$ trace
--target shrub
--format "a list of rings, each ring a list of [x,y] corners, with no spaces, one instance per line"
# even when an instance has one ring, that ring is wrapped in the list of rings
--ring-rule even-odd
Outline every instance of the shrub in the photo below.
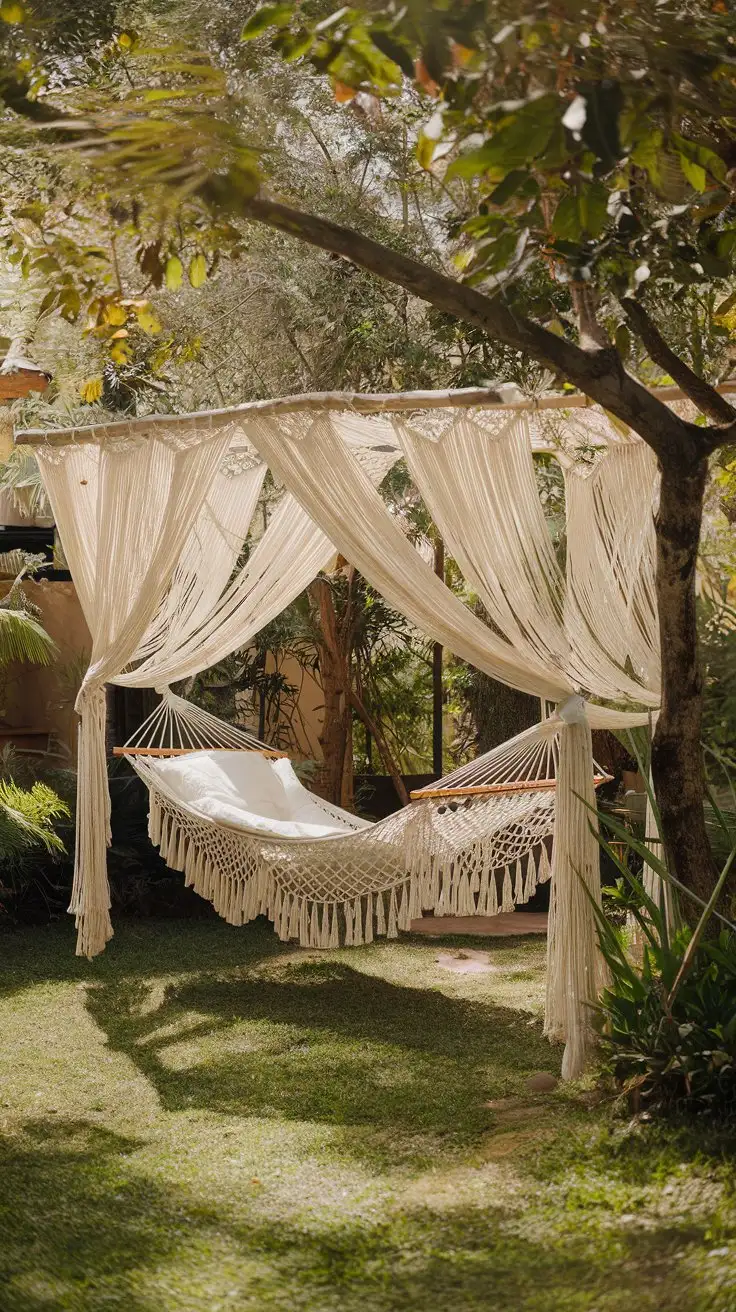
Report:
[[[623,877],[615,889],[609,891],[609,898],[621,904],[635,923],[643,946],[640,963],[628,953],[624,933],[594,903],[600,947],[610,973],[610,983],[602,992],[597,1008],[598,1028],[616,1081],[635,1111],[643,1107],[668,1111],[677,1110],[720,1113],[736,1111],[736,934],[730,922],[718,937],[704,937],[713,925],[719,898],[736,855],[736,847],[730,851],[710,899],[694,929],[682,928],[670,934],[665,910],[648,896],[641,881],[601,836],[601,843],[616,862]],[[636,849],[665,880],[670,878],[657,855],[639,841],[630,839]],[[617,832],[617,821],[601,816],[602,824]],[[714,804],[720,825],[728,832],[728,822]]]

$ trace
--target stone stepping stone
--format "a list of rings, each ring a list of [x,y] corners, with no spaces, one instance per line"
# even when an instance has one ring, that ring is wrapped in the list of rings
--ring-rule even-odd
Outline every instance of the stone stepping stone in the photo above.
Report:
[[[468,974],[491,973],[499,971],[500,967],[493,966],[490,962],[489,953],[484,951],[468,949],[461,949],[453,952],[441,953],[434,959],[441,968],[460,974]]]

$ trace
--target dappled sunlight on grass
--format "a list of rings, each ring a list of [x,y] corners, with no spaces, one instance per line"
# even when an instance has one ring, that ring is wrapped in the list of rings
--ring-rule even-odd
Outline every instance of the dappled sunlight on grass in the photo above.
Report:
[[[214,1312],[218,1309],[303,1309],[307,1312],[408,1312],[430,1306],[460,1312],[629,1312],[730,1312],[736,1305],[732,1135],[722,1128],[631,1126],[606,1102],[595,1104],[579,1086],[532,1096],[524,1082],[534,1069],[559,1070],[560,1051],[540,1034],[545,945],[536,939],[481,943],[501,970],[480,976],[446,973],[434,960],[449,945],[410,940],[321,955],[282,946],[260,923],[238,931],[210,922],[123,925],[104,957],[90,965],[74,959],[69,926],[20,933],[3,938],[2,1052],[0,1309],[4,1312],[48,1311]]]

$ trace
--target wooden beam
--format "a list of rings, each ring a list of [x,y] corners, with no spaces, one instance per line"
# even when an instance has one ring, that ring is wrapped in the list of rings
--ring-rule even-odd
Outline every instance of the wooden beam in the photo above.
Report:
[[[68,429],[50,430],[19,430],[14,437],[15,445],[68,444],[74,442],[96,442],[107,437],[127,436],[134,433],[142,437],[154,435],[157,427],[184,431],[188,428],[214,430],[237,422],[238,418],[244,418],[314,411],[331,411],[376,414],[428,409],[477,407],[522,412],[551,409],[565,410],[593,406],[588,397],[580,393],[562,394],[510,402],[495,388],[469,388],[443,391],[420,391],[381,394],[377,393],[327,392],[297,394],[276,399],[252,401],[230,408],[179,415],[155,414],[141,419]],[[676,387],[652,389],[652,395],[665,402],[684,399],[682,391]],[[736,378],[725,382],[717,390],[723,395],[736,393]]]
[[[225,747],[206,748],[202,747],[167,748],[145,747],[114,747],[111,754],[116,758],[132,756],[159,757],[174,757],[202,751],[235,752],[257,754],[269,759],[288,759],[287,753],[269,749]]]
[[[549,790],[556,788],[557,779],[541,779],[537,780],[524,780],[498,784],[470,786],[457,788],[446,788],[415,790],[409,795],[412,801],[466,797],[467,798]],[[602,775],[594,777],[594,786],[598,786],[613,776]]]

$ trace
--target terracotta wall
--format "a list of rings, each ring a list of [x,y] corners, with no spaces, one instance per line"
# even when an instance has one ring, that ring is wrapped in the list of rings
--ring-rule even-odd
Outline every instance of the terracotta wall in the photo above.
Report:
[[[40,620],[57,645],[59,654],[49,667],[22,665],[9,670],[4,680],[2,718],[9,725],[49,730],[59,741],[65,752],[73,753],[76,746],[76,717],[74,713],[74,701],[91,649],[91,638],[72,582],[42,580],[25,583],[24,588],[29,598],[41,611]]]
[[[267,663],[267,671],[279,670],[288,684],[296,689],[292,697],[283,696],[279,725],[268,726],[267,740],[283,742],[285,748],[298,759],[322,760],[321,736],[323,723],[323,694],[319,683],[308,670],[304,669],[296,659],[287,657],[277,659],[270,653]]]

